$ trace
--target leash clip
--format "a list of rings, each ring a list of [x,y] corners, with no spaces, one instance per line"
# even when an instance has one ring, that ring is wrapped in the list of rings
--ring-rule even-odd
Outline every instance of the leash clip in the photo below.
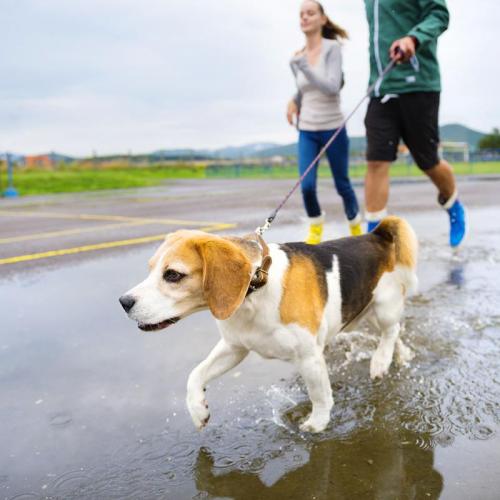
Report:
[[[263,236],[264,232],[268,230],[270,228],[271,224],[273,221],[274,217],[268,217],[263,225],[256,228],[255,233],[260,236]]]

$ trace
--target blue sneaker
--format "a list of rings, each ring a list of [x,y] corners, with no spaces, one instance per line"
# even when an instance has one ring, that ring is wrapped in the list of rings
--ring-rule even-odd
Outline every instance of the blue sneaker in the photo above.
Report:
[[[463,240],[465,236],[466,232],[466,212],[464,207],[458,199],[457,199],[449,209],[447,209],[450,219],[450,237],[449,241],[452,248],[458,247]]]
[[[366,211],[365,215],[365,219],[367,222],[367,232],[369,233],[373,231],[384,218],[388,216],[387,208],[382,208],[384,209],[374,212]]]

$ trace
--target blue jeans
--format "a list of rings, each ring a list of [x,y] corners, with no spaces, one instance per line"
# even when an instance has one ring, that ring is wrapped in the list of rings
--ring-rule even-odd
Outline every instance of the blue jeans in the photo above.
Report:
[[[348,174],[349,139],[344,128],[326,152],[336,189],[343,201],[344,210],[348,220],[353,220],[359,212],[359,205]],[[335,130],[311,131],[304,131],[299,131],[298,154],[299,172],[301,176],[313,160],[335,132]],[[307,175],[301,184],[304,206],[309,217],[318,217],[321,213],[321,209],[318,201],[316,188],[317,180],[317,164]]]

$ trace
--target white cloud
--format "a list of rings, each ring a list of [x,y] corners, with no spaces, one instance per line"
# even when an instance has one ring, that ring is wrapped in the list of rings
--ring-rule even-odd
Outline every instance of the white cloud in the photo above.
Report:
[[[284,120],[285,105],[295,86],[288,65],[289,56],[304,43],[298,25],[298,1],[283,0],[243,2],[231,0],[146,0],[142,2],[127,0],[88,0],[79,2],[63,0],[17,0],[4,6],[2,42],[0,47],[3,75],[0,85],[0,149],[29,153],[55,150],[71,154],[150,151],[161,148],[193,147],[208,148],[259,141],[292,142],[297,134]],[[488,0],[455,0],[449,4],[453,19],[449,32],[443,35],[440,46],[443,80],[441,122],[457,121],[486,131],[498,124],[499,106],[494,94],[498,72],[488,40],[494,39],[500,7]],[[368,74],[368,36],[363,1],[337,0],[323,3],[331,17],[349,30],[352,39],[344,47],[346,86],[343,92],[344,110],[351,110],[366,90]],[[363,134],[363,111],[359,111],[349,126],[351,134]]]

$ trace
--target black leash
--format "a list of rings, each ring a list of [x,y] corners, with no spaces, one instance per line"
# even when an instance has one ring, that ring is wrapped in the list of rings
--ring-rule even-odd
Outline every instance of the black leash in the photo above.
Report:
[[[396,64],[396,60],[391,60],[389,64],[384,69],[377,80],[370,86],[364,96],[354,109],[347,117],[335,132],[316,157],[300,177],[296,183],[278,206],[265,221],[264,225],[258,227],[255,231],[258,235],[262,236],[264,232],[268,230],[279,212],[283,207],[291,196],[296,190],[312,168],[317,164],[328,148],[333,143],[340,133],[346,126],[348,122],[367,98],[371,95],[374,90],[382,81],[389,72],[393,69]]]

